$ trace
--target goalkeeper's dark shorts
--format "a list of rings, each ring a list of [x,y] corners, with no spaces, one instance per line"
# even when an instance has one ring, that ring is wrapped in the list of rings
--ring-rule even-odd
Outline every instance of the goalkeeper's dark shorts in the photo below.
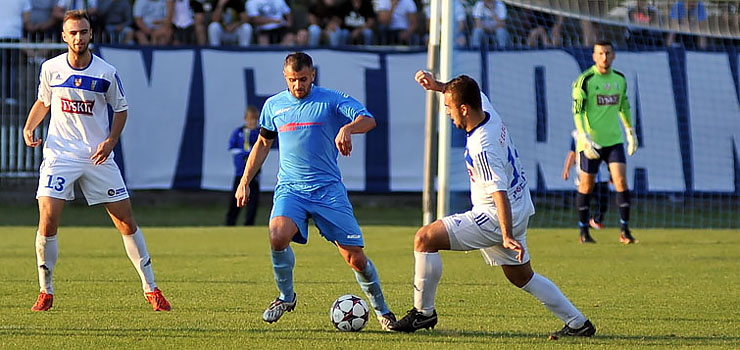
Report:
[[[597,159],[588,159],[581,150],[580,154],[580,164],[581,170],[589,174],[597,174],[599,170],[599,167],[602,161],[606,162],[607,164],[614,163],[626,163],[626,157],[623,143],[619,143],[611,146],[603,147],[597,151],[601,156]]]

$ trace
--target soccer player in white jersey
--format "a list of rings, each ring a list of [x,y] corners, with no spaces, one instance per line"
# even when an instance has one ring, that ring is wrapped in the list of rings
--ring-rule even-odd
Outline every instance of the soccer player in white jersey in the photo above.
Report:
[[[507,279],[513,284],[534,296],[550,311],[565,323],[564,327],[551,335],[551,340],[564,336],[592,336],[596,330],[592,323],[567,299],[554,283],[532,270],[526,242],[526,231],[529,218],[534,212],[526,177],[516,148],[507,129],[485,95],[481,93],[477,84],[472,78],[462,75],[445,84],[436,81],[428,72],[418,71],[415,78],[426,90],[443,91],[446,111],[456,127],[465,130],[467,134],[465,160],[470,177],[472,209],[466,212],[445,217],[419,229],[414,240],[415,271],[414,282],[414,306],[406,315],[391,326],[392,331],[412,332],[424,328],[433,328],[437,323],[437,314],[435,308],[435,293],[443,271],[439,250],[466,251],[480,249],[485,261],[491,265],[500,265]]]
[[[171,307],[155,284],[153,271],[143,235],[134,218],[127,190],[120,171],[114,160],[113,149],[118,142],[127,118],[127,101],[115,68],[91,53],[88,47],[91,38],[90,21],[83,9],[65,12],[62,37],[68,46],[68,52],[46,61],[41,68],[38,98],[29,113],[23,132],[24,141],[28,147],[37,147],[42,143],[42,139],[36,139],[34,131],[51,109],[51,116],[47,137],[43,151],[44,158],[40,168],[39,183],[36,195],[39,207],[39,225],[35,242],[40,289],[40,294],[31,311],[47,311],[52,307],[54,291],[52,277],[58,254],[57,231],[65,201],[74,199],[74,183],[78,181],[89,205],[103,203],[115,226],[122,234],[126,252],[141,279],[146,299],[155,311],[169,311]],[[111,105],[114,112],[112,122],[109,128],[107,105]]]

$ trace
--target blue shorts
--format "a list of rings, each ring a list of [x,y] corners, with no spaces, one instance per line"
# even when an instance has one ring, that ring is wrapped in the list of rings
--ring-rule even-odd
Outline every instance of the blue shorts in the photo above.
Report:
[[[308,240],[308,219],[312,217],[320,233],[327,241],[334,242],[347,246],[358,246],[363,247],[364,243],[361,230],[354,216],[352,206],[348,198],[345,186],[340,181],[309,191],[294,189],[287,185],[278,185],[275,190],[273,200],[273,206],[270,219],[283,215],[293,220],[300,231],[291,239],[297,243],[306,244]]]
[[[620,143],[615,145],[603,147],[599,150],[600,158],[596,159],[588,159],[581,150],[580,159],[580,166],[583,171],[589,174],[597,174],[602,161],[607,162],[607,164],[614,163],[626,163],[626,158],[624,148],[622,143]]]

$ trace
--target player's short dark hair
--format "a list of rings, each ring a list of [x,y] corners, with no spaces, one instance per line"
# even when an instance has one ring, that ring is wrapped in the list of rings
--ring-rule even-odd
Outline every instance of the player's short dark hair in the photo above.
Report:
[[[450,93],[454,103],[458,105],[467,105],[473,109],[477,110],[481,110],[481,98],[479,86],[474,79],[466,75],[460,75],[445,84],[443,92],[446,94]]]
[[[291,67],[295,71],[299,71],[306,67],[313,70],[313,65],[312,58],[307,54],[303,52],[295,52],[288,55],[285,60],[284,67]]]
[[[593,48],[595,49],[596,46],[607,46],[612,48],[613,49],[614,47],[611,41],[605,40],[600,40],[595,43]]]
[[[82,9],[77,9],[79,10],[70,10],[65,12],[62,24],[66,23],[69,20],[81,20],[83,19],[87,21],[90,26],[91,22],[91,21],[88,14],[86,10]]]

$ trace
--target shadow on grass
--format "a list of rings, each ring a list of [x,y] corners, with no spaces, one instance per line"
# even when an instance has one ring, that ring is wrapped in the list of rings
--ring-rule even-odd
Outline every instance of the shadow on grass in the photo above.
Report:
[[[201,337],[210,337],[214,338],[227,337],[243,334],[258,338],[267,337],[271,339],[294,340],[340,340],[344,333],[329,329],[302,328],[282,329],[249,328],[245,329],[234,329],[191,327],[124,328],[109,329],[105,328],[70,327],[58,327],[50,328],[13,326],[5,325],[0,328],[0,336],[81,336],[136,337],[163,336],[180,338]],[[540,339],[547,340],[547,335],[525,332],[505,332],[463,331],[439,329],[411,334],[401,333],[390,333],[378,330],[367,330],[357,333],[350,333],[355,341],[357,337],[373,340],[378,334],[384,334],[390,337],[411,337],[410,342],[422,339],[433,341],[437,340],[447,342],[454,341],[451,337],[467,343],[488,342],[491,338],[502,339]],[[638,335],[598,334],[592,338],[562,338],[558,342],[582,341],[599,342],[627,341],[632,342],[647,342],[657,345],[664,342],[673,344],[677,341],[681,342],[706,344],[713,343],[735,343],[740,341],[740,336],[684,336],[673,334],[651,335]]]

